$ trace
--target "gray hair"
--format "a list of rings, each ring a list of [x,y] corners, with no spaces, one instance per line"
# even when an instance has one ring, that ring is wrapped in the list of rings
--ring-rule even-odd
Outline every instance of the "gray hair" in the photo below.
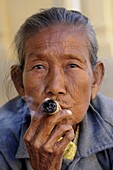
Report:
[[[90,60],[93,67],[96,64],[97,60],[98,43],[97,42],[95,33],[93,27],[92,27],[88,18],[80,13],[81,12],[71,10],[67,10],[64,8],[58,8],[54,7],[46,10],[44,10],[39,13],[37,13],[28,18],[20,28],[17,33],[14,40],[15,47],[20,66],[23,67],[24,65],[24,55],[25,57],[24,45],[28,38],[30,38],[30,37],[41,29],[52,25],[61,24],[66,24],[76,26],[83,28],[86,32],[86,33],[88,40],[88,46],[90,58]]]

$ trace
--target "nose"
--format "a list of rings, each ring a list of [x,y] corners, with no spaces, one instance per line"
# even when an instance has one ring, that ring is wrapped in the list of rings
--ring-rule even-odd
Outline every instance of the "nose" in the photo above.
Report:
[[[65,77],[63,71],[61,69],[57,69],[53,68],[55,69],[51,71],[51,74],[50,72],[47,79],[46,90],[46,94],[51,95],[57,96],[60,95],[66,94],[66,90]]]

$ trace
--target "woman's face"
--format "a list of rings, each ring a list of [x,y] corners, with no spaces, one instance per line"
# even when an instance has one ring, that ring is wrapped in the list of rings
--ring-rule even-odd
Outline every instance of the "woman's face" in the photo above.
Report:
[[[61,106],[62,109],[67,109],[72,110],[73,122],[79,123],[83,118],[88,108],[91,97],[91,93],[93,81],[93,75],[89,58],[89,55],[87,43],[87,39],[83,31],[78,31],[75,27],[58,25],[43,29],[39,32],[26,41],[25,46],[25,64],[23,72],[23,82],[25,97],[30,109],[37,110],[38,107],[43,100],[48,97],[57,100]]]

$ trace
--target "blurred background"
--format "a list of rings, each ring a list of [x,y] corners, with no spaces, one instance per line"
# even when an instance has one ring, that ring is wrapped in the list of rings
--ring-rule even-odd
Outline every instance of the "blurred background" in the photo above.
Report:
[[[106,72],[105,75],[104,81],[102,85],[101,92],[110,97],[113,98],[113,0],[78,0],[0,0],[0,106],[5,102],[9,100],[8,97],[11,98],[17,95],[12,83],[10,81],[10,66],[15,62],[14,57],[13,49],[11,45],[15,34],[19,27],[24,21],[25,19],[34,13],[38,12],[41,9],[49,8],[54,6],[57,7],[57,6],[64,7],[68,9],[72,9],[80,11],[85,15],[89,17],[92,24],[96,32],[98,42],[99,46],[99,50],[98,55],[100,59],[104,62]]]

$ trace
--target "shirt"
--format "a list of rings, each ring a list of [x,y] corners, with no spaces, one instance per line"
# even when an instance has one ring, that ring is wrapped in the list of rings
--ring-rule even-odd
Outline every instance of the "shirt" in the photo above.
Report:
[[[63,159],[62,166],[61,170],[113,170],[113,100],[99,93],[95,99],[91,103],[85,116],[83,120],[79,125],[80,129],[78,141],[77,153],[74,160],[70,162],[70,161]],[[29,159],[29,156],[24,142],[23,137],[30,123],[30,117],[29,110],[26,104],[20,97],[16,97],[10,101],[0,108],[0,170],[32,170]]]

